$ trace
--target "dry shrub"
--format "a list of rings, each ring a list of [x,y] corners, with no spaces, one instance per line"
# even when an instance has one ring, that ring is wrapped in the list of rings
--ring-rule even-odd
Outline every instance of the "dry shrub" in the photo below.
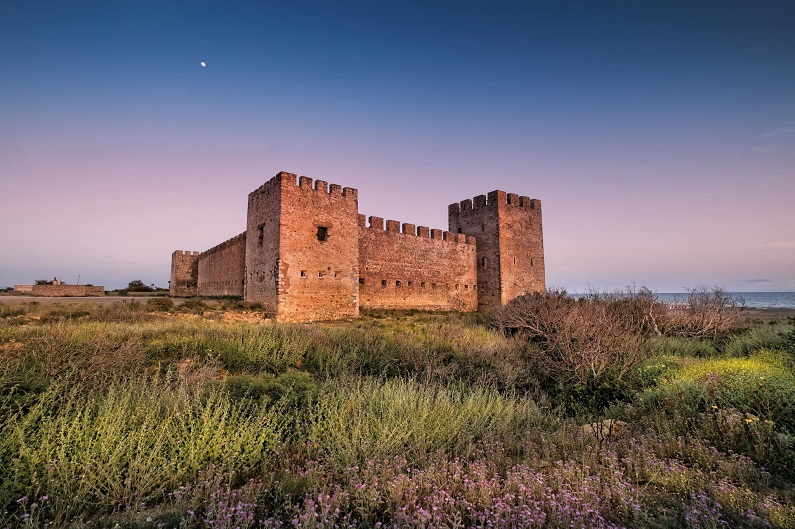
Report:
[[[588,389],[597,388],[609,379],[620,381],[639,362],[644,358],[645,346],[654,326],[654,316],[659,304],[647,289],[636,290],[602,294],[594,292],[575,300],[562,290],[551,290],[545,294],[524,295],[496,311],[494,316],[496,324],[505,331],[524,335],[538,348],[535,360],[542,373],[564,383],[572,383]]]
[[[693,338],[707,338],[716,339],[727,335],[745,327],[745,322],[741,315],[743,304],[741,300],[734,299],[723,289],[719,287],[708,288],[702,285],[688,290],[688,295],[684,303],[665,308],[659,321],[659,332],[665,335]]]

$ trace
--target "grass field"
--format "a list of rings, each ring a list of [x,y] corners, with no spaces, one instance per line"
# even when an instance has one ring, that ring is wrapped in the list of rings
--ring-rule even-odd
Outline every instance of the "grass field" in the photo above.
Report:
[[[164,298],[144,303],[0,304],[0,527],[678,527],[795,527],[795,325],[787,318],[757,319],[719,339],[652,336],[638,361],[623,377],[604,376],[595,387],[553,377],[540,367],[538,346],[523,334],[507,335],[492,325],[489,315],[372,312],[355,321],[307,325],[269,323],[251,306],[229,300],[207,304],[196,300],[174,307]]]

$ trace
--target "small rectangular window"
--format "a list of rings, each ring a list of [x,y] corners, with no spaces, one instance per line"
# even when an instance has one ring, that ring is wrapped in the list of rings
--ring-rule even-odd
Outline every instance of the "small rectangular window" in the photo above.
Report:
[[[358,280],[358,281],[360,285],[364,285],[365,283],[365,279],[361,277]]]
[[[265,226],[261,225],[258,228],[258,233],[257,237],[259,247],[263,246],[264,240],[264,227]]]
[[[300,277],[302,278],[306,278],[307,276],[307,272],[305,270],[301,270],[300,273]]]
[[[327,275],[326,271],[319,271],[318,273],[318,277],[321,278],[327,277],[325,276]]]
[[[383,280],[382,279],[381,284],[382,287],[386,287],[387,285],[387,280]]]
[[[425,282],[421,282],[420,284],[420,288],[424,288],[426,287],[426,283]]]
[[[409,281],[408,283],[408,287],[410,288],[413,287],[413,281]]]
[[[324,242],[328,240],[328,228],[323,226],[318,226],[317,231],[317,237],[318,241]]]
[[[395,283],[396,288],[397,287],[401,287],[402,286],[402,282],[399,280],[398,279]]]

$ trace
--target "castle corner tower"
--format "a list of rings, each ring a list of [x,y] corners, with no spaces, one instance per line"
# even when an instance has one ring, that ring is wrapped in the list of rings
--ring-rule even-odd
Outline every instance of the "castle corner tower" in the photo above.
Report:
[[[261,303],[281,321],[311,321],[358,317],[358,190],[315,180],[302,176],[296,181],[296,174],[281,172],[249,195],[245,255],[245,299]]]
[[[539,200],[498,190],[477,197],[452,204],[448,207],[449,231],[475,236],[477,240],[477,270],[478,310],[500,307],[523,294],[546,291],[541,210],[541,204]]]

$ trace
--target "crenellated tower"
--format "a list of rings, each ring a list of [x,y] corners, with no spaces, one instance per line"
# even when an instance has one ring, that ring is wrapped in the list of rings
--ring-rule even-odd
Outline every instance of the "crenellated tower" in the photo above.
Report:
[[[452,204],[448,207],[449,227],[450,231],[476,236],[478,308],[482,310],[500,306],[523,294],[534,292],[542,292],[546,289],[544,260],[541,203],[536,199],[496,190],[484,195]]]
[[[172,253],[170,281],[169,282],[169,295],[175,297],[185,297],[196,296],[198,292],[198,260],[201,252],[196,251],[187,251],[177,250]]]
[[[367,217],[358,213],[358,190],[282,171],[248,195],[246,231],[203,252],[175,251],[172,255],[170,294],[174,296],[241,296],[248,301],[261,303],[266,311],[280,321],[304,322],[358,317],[361,309],[414,309],[444,311],[471,311],[499,307],[524,294],[545,291],[545,271],[540,200],[496,190],[449,206],[449,232],[375,216]]]
[[[358,316],[358,190],[315,180],[302,176],[296,181],[296,174],[281,172],[249,195],[246,238],[245,299],[261,303],[281,321],[302,321],[325,320]]]

